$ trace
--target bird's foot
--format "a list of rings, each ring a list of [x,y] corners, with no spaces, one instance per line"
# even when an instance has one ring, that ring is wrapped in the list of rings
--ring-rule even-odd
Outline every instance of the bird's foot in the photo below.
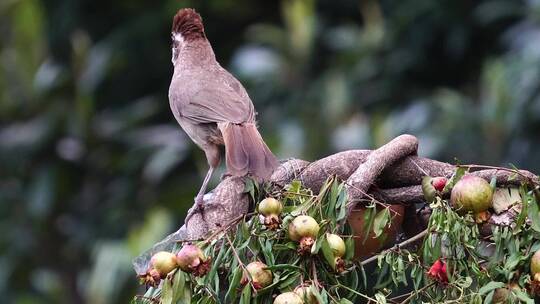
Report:
[[[203,195],[198,195],[195,199],[195,203],[193,207],[189,209],[189,210],[184,221],[185,224],[188,225],[188,223],[192,216],[198,213],[203,214],[204,212],[204,202]]]

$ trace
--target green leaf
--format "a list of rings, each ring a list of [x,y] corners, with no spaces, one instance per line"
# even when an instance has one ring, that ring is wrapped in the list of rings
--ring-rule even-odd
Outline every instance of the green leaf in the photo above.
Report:
[[[241,279],[243,274],[243,269],[240,267],[236,267],[233,272],[232,277],[229,283],[229,286],[227,292],[225,296],[226,299],[229,299],[230,303],[231,303],[235,302],[237,295],[237,290],[239,290],[240,284]]]
[[[251,286],[250,284],[246,284],[243,289],[240,299],[240,303],[243,304],[250,304],[251,300],[251,292],[252,294]]]
[[[432,177],[428,176],[424,176],[421,183],[422,189],[423,194],[426,201],[430,203],[434,202],[436,197],[436,190],[432,184]]]
[[[320,236],[319,238],[317,238],[312,246],[310,251],[311,255],[317,255],[320,249],[322,244]]]
[[[458,167],[456,171],[455,171],[453,175],[450,179],[446,184],[443,190],[445,193],[450,191],[459,180],[465,175],[466,171],[467,171],[465,167]]]
[[[385,208],[382,210],[375,216],[373,228],[374,236],[376,238],[380,236],[383,233],[386,226],[390,221],[391,217],[390,216],[389,208]]]
[[[331,218],[335,217],[336,210],[338,206],[336,205],[337,201],[338,193],[338,184],[340,184],[336,181],[334,181],[330,190],[330,193],[327,200],[326,215]]]
[[[293,241],[282,244],[274,244],[273,249],[276,250],[291,250],[296,251],[298,246],[296,242],[291,242]]]
[[[334,270],[336,269],[335,258],[333,251],[330,246],[327,240],[326,235],[325,235],[320,239],[321,241],[321,248],[323,255],[323,256],[332,269]]]
[[[325,303],[321,294],[316,286],[312,284],[310,287],[310,289],[312,293],[315,297],[317,299],[317,303]]]
[[[267,265],[271,265],[275,263],[275,260],[272,251],[272,245],[270,241],[269,240],[265,240],[265,241],[259,238],[259,241],[262,252],[265,258],[266,263]]]
[[[212,266],[209,272],[205,277],[205,284],[207,284],[213,279],[216,274],[217,270],[221,264],[226,252],[227,252],[231,249],[225,246],[221,246],[221,247],[217,256],[215,260],[213,261]]]
[[[344,205],[341,205],[338,211],[338,213],[336,217],[336,222],[339,222],[346,218],[347,213],[347,209],[346,204],[342,204]],[[346,196],[345,194],[344,196]]]
[[[376,213],[376,207],[375,205],[371,205],[367,207],[366,208],[364,214],[364,225],[363,230],[365,234],[364,234],[363,238],[362,243],[365,243],[368,238],[370,234],[371,229],[372,229]]]
[[[498,288],[501,288],[505,286],[505,284],[501,282],[491,281],[479,289],[478,293],[481,295],[483,295],[489,292]]]
[[[358,267],[361,275],[362,281],[362,285],[363,289],[366,289],[367,287],[367,276],[364,268],[362,264],[361,265],[360,262]]]
[[[489,292],[486,296],[484,300],[484,304],[491,304],[493,299],[494,292],[493,290]]]
[[[344,259],[346,260],[350,260],[354,257],[355,251],[355,241],[353,237],[349,237],[345,238],[346,251]]]
[[[279,283],[279,287],[277,287],[281,290],[286,289],[289,287],[292,289],[297,285],[299,284],[300,273],[298,272],[293,272],[284,280]]]
[[[517,289],[512,289],[512,291],[520,301],[521,301],[528,304],[534,304],[535,302],[534,300],[529,297],[529,295],[521,290]]]
[[[300,267],[295,265],[287,264],[277,264],[275,265],[266,267],[266,269],[270,270],[273,272],[279,270],[290,270],[303,271],[303,268]],[[293,262],[292,264],[294,264]]]
[[[531,226],[531,228],[537,232],[540,232],[540,212],[537,201],[531,197],[530,198],[530,202],[528,210],[528,216],[530,220]]]
[[[167,278],[163,280],[161,292],[161,297],[160,304],[172,304],[173,302],[173,291],[171,282],[172,281]]]
[[[490,181],[490,185],[492,189],[493,190],[497,189],[496,188],[497,179],[495,175],[493,176],[492,177]]]
[[[347,299],[342,298],[338,303],[341,304],[354,304],[354,303]]]
[[[173,303],[177,303],[181,300],[183,299],[184,300],[180,303],[187,303],[186,298],[190,299],[191,290],[190,292],[190,287],[187,283],[187,277],[185,273],[179,270],[174,274],[174,278],[172,282],[172,287],[174,291],[172,304]]]
[[[347,278],[346,277],[347,287],[351,289],[347,295],[347,298],[352,299],[356,298],[356,290],[358,290],[359,281],[358,272],[356,271],[351,271],[350,273],[349,271]]]
[[[516,221],[516,226],[515,224],[514,232],[516,232],[520,231],[523,225],[524,224],[528,214],[528,205],[526,191],[524,186],[523,185],[520,189],[520,193],[522,200],[522,209]]]

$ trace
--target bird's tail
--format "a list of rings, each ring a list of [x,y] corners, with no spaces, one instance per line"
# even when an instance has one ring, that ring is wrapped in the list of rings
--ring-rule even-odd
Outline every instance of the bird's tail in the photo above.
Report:
[[[267,180],[278,165],[278,161],[263,140],[254,123],[232,124],[234,123],[221,123],[219,127],[223,136],[226,158],[227,172],[235,176],[243,176],[249,173],[255,177],[263,180]]]

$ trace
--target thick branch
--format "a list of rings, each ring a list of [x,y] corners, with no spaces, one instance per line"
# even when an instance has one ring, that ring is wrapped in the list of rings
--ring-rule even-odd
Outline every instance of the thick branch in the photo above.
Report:
[[[358,166],[358,168],[349,177],[346,181],[345,187],[349,200],[349,211],[354,207],[354,203],[359,201],[368,191],[382,171],[400,159],[412,154],[416,154],[418,146],[418,141],[414,136],[408,135],[401,135],[380,148],[370,153],[365,162]]]
[[[416,153],[417,142],[415,137],[408,135],[403,135],[377,150],[354,150],[342,152],[332,155],[311,163],[297,159],[291,159],[281,164],[271,177],[271,181],[279,186],[283,186],[295,179],[301,180],[304,186],[312,189],[316,194],[329,175],[335,175],[348,183],[349,198],[353,201],[359,201],[365,199],[364,192],[371,188],[370,195],[381,202],[394,204],[399,203],[409,204],[423,201],[423,196],[420,185],[423,175],[450,177],[457,168],[450,164],[416,156],[406,156]],[[146,272],[148,268],[148,262],[152,254],[160,250],[171,250],[176,242],[183,241],[201,239],[230,221],[248,212],[249,201],[244,189],[244,183],[242,178],[235,177],[225,179],[210,193],[205,195],[205,209],[204,214],[195,214],[188,223],[133,261],[138,275]],[[496,175],[498,185],[515,184],[530,179],[538,183],[538,177],[527,171],[520,171],[520,175],[508,171],[493,169],[477,171],[473,173],[489,180]]]

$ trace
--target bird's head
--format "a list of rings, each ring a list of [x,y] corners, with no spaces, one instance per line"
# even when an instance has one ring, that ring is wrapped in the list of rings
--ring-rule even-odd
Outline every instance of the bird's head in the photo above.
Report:
[[[174,64],[181,50],[186,44],[199,39],[206,39],[204,28],[201,16],[193,9],[189,8],[185,8],[179,10],[174,17],[171,31],[172,47],[172,62]]]

